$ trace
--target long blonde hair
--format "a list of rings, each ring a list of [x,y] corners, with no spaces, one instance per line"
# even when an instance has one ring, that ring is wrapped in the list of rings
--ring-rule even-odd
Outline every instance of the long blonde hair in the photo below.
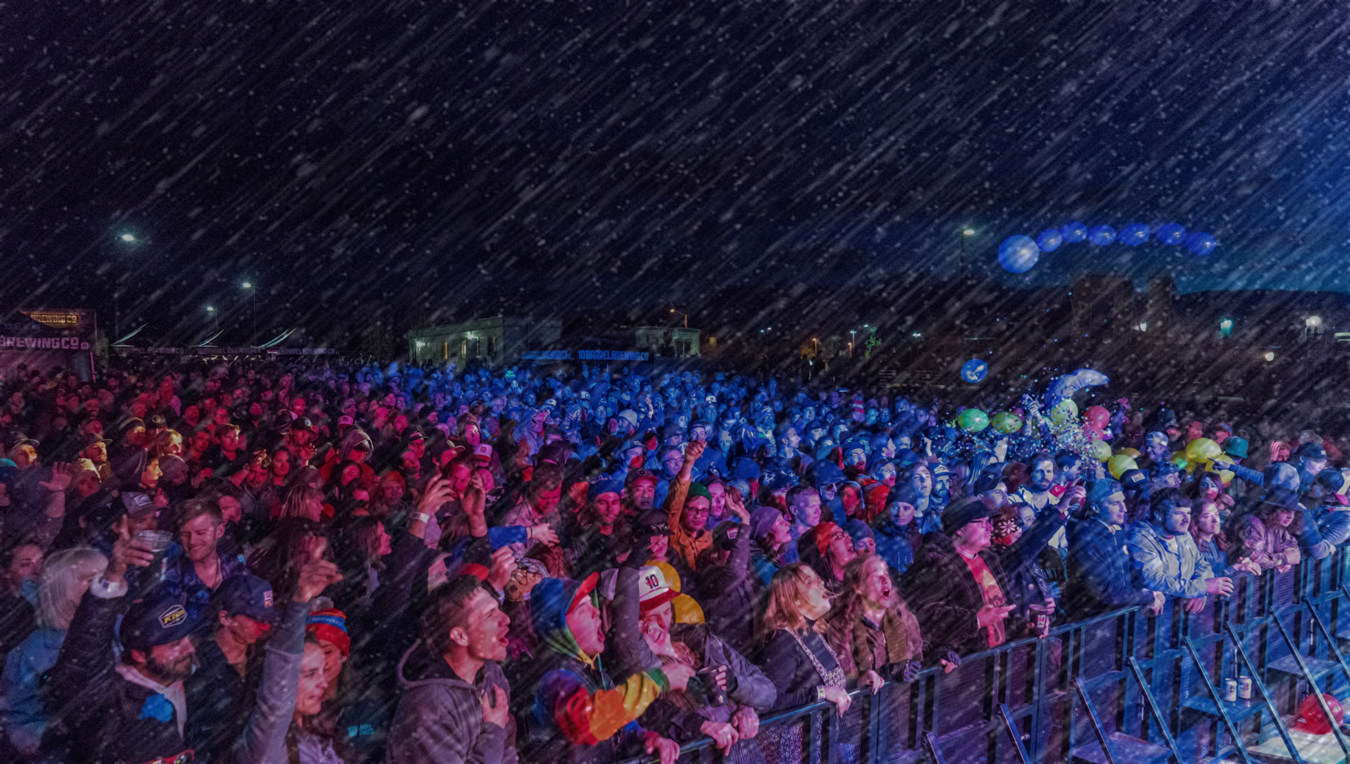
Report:
[[[766,607],[760,625],[761,639],[766,640],[778,629],[787,629],[799,634],[804,633],[810,624],[801,611],[798,603],[805,599],[810,588],[824,585],[810,567],[802,563],[795,563],[783,567],[773,575],[766,593]],[[826,626],[825,619],[821,618],[813,625],[816,633],[823,633]]]
[[[58,551],[46,560],[38,581],[38,597],[36,623],[40,628],[67,630],[87,587],[80,586],[80,578],[96,576],[106,570],[109,561],[102,553],[92,547],[82,546]]]

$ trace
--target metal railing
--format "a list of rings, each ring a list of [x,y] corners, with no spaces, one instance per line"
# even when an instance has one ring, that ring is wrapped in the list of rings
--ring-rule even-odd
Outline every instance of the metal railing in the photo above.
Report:
[[[1306,562],[1289,572],[1237,578],[1230,598],[1209,598],[1203,611],[1189,615],[1172,600],[1157,617],[1134,607],[1055,627],[1046,638],[1021,640],[966,657],[954,672],[930,668],[909,684],[888,683],[876,697],[865,689],[853,690],[850,711],[840,719],[831,703],[821,702],[762,717],[759,736],[738,746],[759,745],[761,757],[735,748],[727,758],[706,738],[682,746],[680,762],[767,761],[771,764],[904,764],[921,761],[943,764],[979,760],[995,764],[1005,762],[1071,761],[1076,753],[1095,748],[1108,761],[1129,761],[1115,749],[1119,742],[1149,744],[1183,763],[1219,756],[1250,761],[1249,748],[1276,737],[1291,746],[1288,725],[1280,717],[1289,716],[1314,684],[1334,694],[1350,687],[1350,665],[1338,647],[1350,637],[1350,549],[1341,549],[1324,560]],[[1233,704],[1223,701],[1223,681],[1241,672],[1252,679],[1253,699]],[[1350,753],[1350,743],[1337,730],[1335,737]],[[630,763],[657,761],[645,756]]]

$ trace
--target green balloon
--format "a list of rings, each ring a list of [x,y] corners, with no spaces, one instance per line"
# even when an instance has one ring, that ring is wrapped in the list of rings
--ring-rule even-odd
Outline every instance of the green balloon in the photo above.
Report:
[[[962,429],[968,432],[980,432],[988,426],[989,422],[987,415],[982,411],[978,409],[966,409],[960,415],[958,421]]]
[[[1007,412],[1000,412],[992,418],[991,424],[995,430],[1003,434],[1012,434],[1020,430],[1022,426],[1022,422],[1019,417],[1014,414]]]

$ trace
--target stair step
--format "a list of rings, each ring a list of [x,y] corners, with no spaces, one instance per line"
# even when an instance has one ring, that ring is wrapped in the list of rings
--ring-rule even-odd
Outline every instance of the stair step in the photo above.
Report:
[[[1244,720],[1265,710],[1265,705],[1258,697],[1251,700],[1240,700],[1232,702],[1223,701],[1223,709],[1234,724],[1239,724]],[[1219,718],[1219,714],[1213,701],[1206,692],[1185,698],[1181,703],[1181,707],[1214,718]]]
[[[1113,757],[1116,762],[1128,762],[1132,764],[1164,764],[1172,758],[1170,750],[1163,746],[1156,745],[1147,741],[1117,732],[1112,732],[1106,735],[1112,749]],[[1081,761],[1093,764],[1111,764],[1100,744],[1095,740],[1072,751],[1073,761]]]
[[[1303,656],[1303,660],[1315,680],[1319,681],[1325,677],[1337,668],[1337,664],[1332,661]],[[1269,670],[1290,675],[1299,678],[1303,678],[1303,674],[1299,668],[1298,664],[1293,655],[1288,655],[1271,662],[1266,666]]]

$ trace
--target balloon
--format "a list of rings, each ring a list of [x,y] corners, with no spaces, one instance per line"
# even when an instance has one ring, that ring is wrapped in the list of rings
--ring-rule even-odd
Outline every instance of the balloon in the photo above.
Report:
[[[977,383],[981,381],[985,378],[987,371],[987,365],[985,361],[978,359],[970,359],[962,365],[960,372],[961,378],[968,383]]]
[[[1126,455],[1138,460],[1143,455],[1135,448],[1121,448],[1117,453]]]
[[[1110,415],[1106,408],[1099,405],[1095,405],[1088,408],[1085,414],[1085,419],[1090,428],[1097,430],[1103,430],[1110,422]]]
[[[1127,225],[1121,229],[1118,239],[1121,243],[1131,247],[1140,245],[1144,243],[1148,240],[1150,234],[1150,230],[1148,225],[1141,223],[1133,223]]]
[[[1097,370],[1084,368],[1058,378],[1052,384],[1046,393],[1045,400],[1046,406],[1053,408],[1061,399],[1070,398],[1078,391],[1086,388],[1108,384],[1109,378]]]
[[[1070,399],[1066,398],[1054,406],[1050,412],[1050,420],[1056,424],[1063,426],[1067,425],[1073,421],[1078,416],[1078,410],[1076,404]]]
[[[1234,471],[1222,469],[1226,466],[1230,467],[1234,464],[1233,460],[1226,455],[1222,455],[1212,460],[1211,465],[1217,469],[1220,478],[1224,485],[1229,485],[1235,476]]]
[[[1222,447],[1216,442],[1207,438],[1198,438],[1193,440],[1186,446],[1185,453],[1187,460],[1194,462],[1200,462],[1214,459],[1223,454]]]
[[[985,428],[990,427],[990,417],[986,416],[980,409],[966,409],[956,419],[957,422],[965,432],[979,432]]]
[[[1000,412],[993,417],[991,424],[996,431],[1005,434],[1011,434],[1016,432],[1022,428],[1022,420],[1017,416],[1008,412]]]
[[[1090,229],[1088,233],[1088,238],[1092,243],[1103,246],[1111,244],[1117,238],[1117,234],[1114,228],[1108,225],[1099,225]]]
[[[982,411],[978,409],[967,409],[962,411],[958,418],[958,423],[964,431],[973,433],[980,432],[988,426],[989,422],[987,415]]]
[[[1112,458],[1112,452],[1110,446],[1104,441],[1099,440],[1094,442],[1093,447],[1094,456],[1101,462],[1106,462]]]
[[[1182,243],[1186,235],[1186,229],[1181,225],[1174,223],[1168,223],[1161,226],[1155,234],[1155,238],[1160,242],[1167,245],[1176,245]]]
[[[1016,235],[1006,238],[999,248],[998,259],[1001,266],[1010,273],[1023,273],[1031,269],[1036,263],[1039,257],[1040,251],[1035,241],[1024,235]]]
[[[1127,471],[1139,468],[1136,461],[1128,455],[1122,454],[1117,454],[1107,459],[1107,468],[1109,473],[1117,480]]]
[[[1084,223],[1076,221],[1072,221],[1064,225],[1060,230],[1064,243],[1078,243],[1084,241],[1087,236],[1087,227]]]
[[[1062,234],[1058,229],[1051,228],[1046,230],[1041,233],[1036,242],[1039,249],[1043,252],[1052,252],[1059,248],[1064,241]]]
[[[1321,695],[1334,719],[1334,725],[1327,717],[1315,695],[1309,694],[1300,704],[1292,728],[1313,735],[1321,736],[1331,733],[1333,726],[1339,726],[1344,720],[1344,711],[1338,699],[1329,693]]]
[[[1206,233],[1196,232],[1186,236],[1185,241],[1186,246],[1194,256],[1201,257],[1207,255],[1215,249],[1217,243],[1213,236]]]

